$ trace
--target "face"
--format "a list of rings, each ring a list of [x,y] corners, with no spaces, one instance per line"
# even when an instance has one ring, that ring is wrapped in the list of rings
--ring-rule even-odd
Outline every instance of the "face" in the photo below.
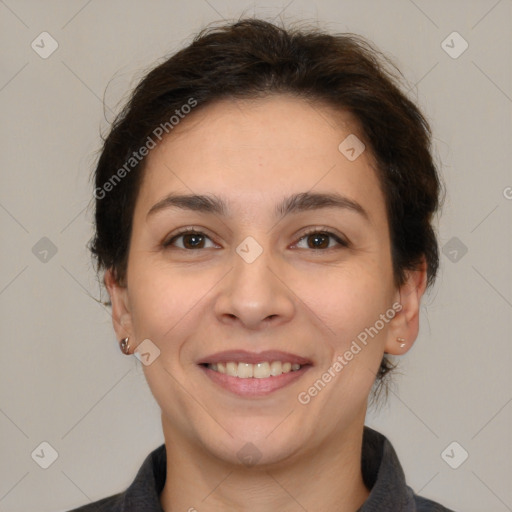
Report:
[[[191,114],[148,156],[146,169],[135,207],[125,286],[118,286],[107,272],[106,281],[111,296],[117,337],[130,336],[132,347],[149,338],[151,351],[160,355],[143,367],[150,389],[161,408],[165,439],[179,439],[181,445],[228,462],[239,462],[247,450],[263,464],[291,461],[333,444],[346,433],[363,427],[367,398],[384,352],[404,353],[416,337],[418,300],[421,292],[405,294],[394,286],[388,221],[372,155],[367,147],[355,160],[360,146],[354,146],[357,124],[352,116],[287,96],[271,96],[266,99],[218,102]],[[209,201],[176,200],[177,195],[207,196]],[[400,349],[396,336],[407,338],[408,346]]]

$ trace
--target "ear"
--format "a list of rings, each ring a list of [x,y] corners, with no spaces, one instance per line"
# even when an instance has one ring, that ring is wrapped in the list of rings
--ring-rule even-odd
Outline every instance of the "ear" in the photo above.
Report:
[[[419,319],[421,299],[426,289],[427,279],[427,265],[424,257],[418,269],[407,272],[406,282],[398,289],[397,300],[401,305],[401,308],[389,323],[388,335],[385,345],[385,353],[396,355],[401,355],[407,352],[412,346],[417,337],[419,330]],[[396,339],[401,337],[403,341]],[[401,344],[406,344],[402,347],[401,348]]]
[[[112,320],[114,329],[118,340],[131,336],[133,332],[132,327],[132,321],[128,297],[128,291],[126,285],[120,284],[116,278],[112,269],[108,269],[105,273],[104,278],[104,282],[109,294],[112,306]]]

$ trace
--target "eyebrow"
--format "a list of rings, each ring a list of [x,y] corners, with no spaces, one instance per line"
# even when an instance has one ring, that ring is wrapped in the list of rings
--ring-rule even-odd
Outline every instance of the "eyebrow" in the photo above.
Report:
[[[275,210],[275,216],[282,217],[292,214],[310,210],[316,210],[326,208],[336,208],[349,210],[359,214],[369,222],[369,216],[367,212],[360,204],[353,200],[336,193],[315,193],[305,192],[295,194],[288,197],[276,205]],[[226,202],[220,197],[213,195],[196,195],[194,194],[182,195],[171,193],[151,207],[146,217],[153,215],[157,212],[170,208],[176,208],[204,213],[210,213],[226,217],[229,210]]]

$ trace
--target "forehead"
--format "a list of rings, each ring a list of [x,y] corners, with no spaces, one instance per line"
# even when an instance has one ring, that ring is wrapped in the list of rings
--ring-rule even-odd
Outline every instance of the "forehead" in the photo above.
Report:
[[[383,206],[383,199],[375,169],[374,158],[367,148],[355,159],[348,159],[354,153],[346,153],[346,139],[359,152],[363,146],[361,133],[356,118],[347,112],[335,110],[323,104],[313,103],[287,95],[275,95],[264,98],[247,100],[221,100],[192,112],[179,123],[147,157],[145,173],[138,201],[148,207],[167,193],[177,190],[187,193],[211,193],[231,197],[239,210],[267,199],[275,202],[283,196],[283,191],[298,192],[314,191],[325,192],[335,189],[344,195],[355,196],[360,200],[376,207]]]
[[[176,149],[184,140],[190,145],[196,144],[200,151],[189,158],[199,157],[219,151],[253,152],[272,151],[276,149],[288,150],[313,159],[329,145],[335,152],[343,135],[355,134],[361,138],[358,119],[348,111],[336,110],[323,103],[310,101],[286,94],[274,94],[262,98],[250,99],[223,99],[195,109],[178,124],[153,153],[153,155],[171,148]],[[288,154],[287,158],[293,158],[293,154]]]

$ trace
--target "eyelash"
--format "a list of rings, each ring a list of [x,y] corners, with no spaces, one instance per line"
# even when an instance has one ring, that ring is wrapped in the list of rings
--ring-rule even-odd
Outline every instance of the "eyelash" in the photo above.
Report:
[[[340,247],[348,248],[350,244],[325,227],[321,228],[313,228],[303,233],[297,242],[297,243],[311,235],[316,234],[320,234],[325,235],[335,240]],[[163,248],[170,248],[175,240],[185,235],[194,234],[203,236],[211,240],[211,237],[202,232],[191,227],[187,227],[180,230],[169,239],[162,243]],[[336,249],[336,247],[328,247],[324,249],[319,249],[309,248],[306,250],[316,251],[314,252]],[[178,249],[191,252],[199,249],[183,249],[178,246]]]

